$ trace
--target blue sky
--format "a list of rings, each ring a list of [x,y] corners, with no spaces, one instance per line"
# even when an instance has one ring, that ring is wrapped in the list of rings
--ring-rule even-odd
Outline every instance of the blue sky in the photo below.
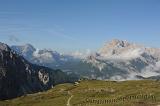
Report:
[[[160,47],[160,0],[0,0],[0,41],[6,43],[10,45],[19,45],[27,43],[31,43],[38,48],[50,48],[57,51],[62,52],[66,52],[80,50],[82,51],[87,49],[96,50],[100,48],[106,41],[109,41],[115,38],[135,42],[149,46]]]

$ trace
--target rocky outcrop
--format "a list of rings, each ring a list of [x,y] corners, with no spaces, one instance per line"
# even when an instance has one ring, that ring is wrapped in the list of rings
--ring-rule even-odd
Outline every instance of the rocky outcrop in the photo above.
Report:
[[[0,99],[9,99],[26,94],[31,93],[47,90],[53,86],[60,83],[69,82],[76,80],[76,78],[73,78],[73,79],[61,71],[59,70],[53,70],[49,68],[31,64],[21,56],[19,55],[8,47],[6,44],[0,43]]]
[[[88,78],[90,79],[111,80],[127,80],[142,79],[140,78],[142,77],[146,78],[154,76],[155,77],[160,75],[160,48],[145,47],[143,45],[130,42],[123,40],[114,39],[112,41],[105,43],[103,47],[99,49],[99,51],[84,56],[84,58],[80,58],[79,56],[84,54],[78,52],[73,56],[71,56],[59,55],[61,54],[56,52],[45,50],[37,50],[33,52],[32,51],[35,49],[23,49],[28,47],[27,45],[23,47],[22,52],[25,51],[31,51],[34,54],[29,58],[26,57],[26,53],[22,53],[22,54],[26,59],[35,64],[40,65],[46,66],[52,68],[58,68],[68,73],[73,73],[82,77]],[[78,57],[79,58],[73,58],[74,56]],[[11,48],[13,49],[17,51],[17,49]],[[138,76],[142,76],[140,77],[136,77]],[[19,48],[18,45],[17,48]],[[32,48],[31,45],[30,48]]]

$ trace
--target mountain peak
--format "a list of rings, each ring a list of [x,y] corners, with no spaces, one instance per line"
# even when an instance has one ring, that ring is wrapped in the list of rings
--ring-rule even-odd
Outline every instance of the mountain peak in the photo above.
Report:
[[[24,44],[26,45],[18,46],[11,46],[11,48],[19,53],[22,52],[32,52],[37,50],[30,44]]]
[[[34,49],[33,45],[29,44],[24,44],[26,45],[22,46],[23,48],[28,49],[35,51],[35,47]]]
[[[129,42],[125,40],[114,39],[112,40],[108,43],[107,42],[106,46],[113,47],[126,47],[130,45],[130,43]]]
[[[99,52],[102,53],[107,53],[112,50],[116,50],[124,48],[128,48],[130,46],[134,44],[127,42],[129,41],[123,40],[114,39],[109,42],[105,43],[105,45],[101,48]]]
[[[0,42],[0,50],[8,51],[10,48],[5,44]]]
[[[72,82],[78,79],[75,77],[74,79],[68,75],[59,70],[55,70],[45,67],[32,64],[27,61],[21,56],[20,56],[16,53],[13,52],[8,45],[1,43],[0,44],[0,93],[0,100],[10,99],[30,93],[33,93],[47,90],[49,89],[56,84],[70,82]],[[31,55],[29,54],[28,54],[26,55]]]
[[[137,53],[133,53],[134,55],[137,54],[138,54],[138,55],[142,53],[141,51],[143,51],[144,47],[140,45],[133,43],[129,43],[128,41],[124,40],[113,39],[113,40],[105,44],[99,51],[99,53],[103,56],[108,56],[106,57],[111,56],[116,56],[114,55],[118,56],[122,56],[122,55],[124,56],[125,54],[129,55],[126,53],[132,53],[134,51]]]
[[[23,46],[32,47],[34,48],[33,45],[32,45],[28,43]]]

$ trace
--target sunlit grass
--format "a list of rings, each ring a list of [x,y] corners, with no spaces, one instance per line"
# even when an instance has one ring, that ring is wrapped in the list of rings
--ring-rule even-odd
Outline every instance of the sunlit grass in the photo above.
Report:
[[[67,84],[61,84],[56,86],[52,89],[45,92],[37,93],[24,96],[11,100],[5,101],[0,101],[0,106],[66,106],[67,102],[67,101],[71,95],[69,93],[68,95],[68,90],[73,96],[73,97],[70,102],[71,106],[87,106],[87,104],[90,104],[90,106],[157,106],[160,102],[160,81],[145,80],[137,81],[125,81],[123,82],[107,81],[87,80],[86,81],[82,81],[77,85],[71,84],[65,83]],[[87,100],[111,100],[116,99],[121,97],[121,98],[140,95],[140,94],[147,95],[151,95],[155,97],[154,99],[152,98],[141,98],[135,99],[135,98],[123,100],[119,100],[115,102],[105,103],[98,104],[97,102],[91,103],[92,102],[87,102]]]

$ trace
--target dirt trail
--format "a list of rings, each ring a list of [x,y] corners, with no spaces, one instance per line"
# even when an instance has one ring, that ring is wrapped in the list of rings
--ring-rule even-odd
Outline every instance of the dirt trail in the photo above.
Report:
[[[72,95],[68,98],[67,102],[67,106],[71,106],[70,102],[73,97],[73,96],[69,90],[68,93],[70,95]]]

